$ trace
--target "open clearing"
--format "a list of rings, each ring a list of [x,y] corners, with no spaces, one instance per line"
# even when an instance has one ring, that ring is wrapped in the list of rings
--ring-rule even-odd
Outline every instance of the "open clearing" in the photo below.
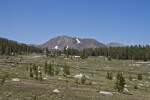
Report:
[[[35,99],[40,100],[150,100],[150,78],[149,80],[150,74],[150,62],[145,63],[141,61],[127,60],[117,60],[113,59],[112,61],[108,61],[103,57],[90,57],[84,60],[77,58],[70,58],[66,59],[64,56],[53,58],[47,57],[41,54],[34,54],[30,55],[22,55],[15,57],[7,57],[1,56],[0,61],[0,82],[3,76],[7,73],[9,74],[9,78],[7,78],[4,84],[0,86],[0,100],[31,100]],[[119,70],[122,71],[126,81],[126,87],[129,91],[126,93],[118,93],[114,88],[116,79],[116,75]],[[32,67],[33,63],[34,64],[41,68],[43,80],[42,83],[40,80],[36,80],[30,77],[30,72],[26,69]],[[44,72],[44,63],[46,60],[52,63],[54,68],[60,69],[59,75],[47,76]],[[75,75],[79,75],[84,73],[88,77],[85,84],[81,84],[79,79],[79,83],[77,84],[74,77]],[[70,67],[70,71],[71,75],[64,77],[61,64],[62,66],[66,63]],[[113,79],[109,81],[106,77],[107,71],[111,71],[113,74]],[[141,81],[137,80],[137,74],[142,72],[143,78]],[[101,91],[109,92],[113,95],[106,95],[99,93]],[[132,81],[129,80],[129,76],[132,76]],[[133,88],[137,84],[138,89]],[[11,81],[16,79],[18,81]],[[136,63],[141,62],[143,63]]]

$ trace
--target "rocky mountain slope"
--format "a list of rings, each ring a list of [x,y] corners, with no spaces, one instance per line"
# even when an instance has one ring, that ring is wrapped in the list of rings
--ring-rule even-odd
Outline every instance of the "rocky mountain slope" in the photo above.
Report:
[[[54,38],[53,38],[48,41],[47,42],[40,45],[38,47],[42,48],[46,48],[46,47],[50,50],[52,49],[63,50],[65,46],[67,48],[72,48],[76,49],[81,50],[89,48],[100,48],[107,47],[106,45],[97,41],[93,39],[84,39],[72,37],[66,36],[59,36]]]

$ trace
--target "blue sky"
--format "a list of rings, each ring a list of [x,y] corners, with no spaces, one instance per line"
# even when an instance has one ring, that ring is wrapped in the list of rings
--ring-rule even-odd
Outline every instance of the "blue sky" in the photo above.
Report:
[[[101,42],[106,44],[110,42],[117,42],[128,45],[143,44],[141,45],[150,44],[150,0],[0,0],[0,37],[9,38],[7,39],[15,40],[22,43],[35,44],[40,44],[45,42],[54,37],[64,35],[83,38],[93,38]]]

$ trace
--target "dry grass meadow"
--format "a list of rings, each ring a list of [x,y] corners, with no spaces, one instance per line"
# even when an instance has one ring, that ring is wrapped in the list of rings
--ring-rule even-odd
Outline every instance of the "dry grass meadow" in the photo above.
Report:
[[[146,62],[129,60],[118,60],[112,59],[112,61],[108,61],[105,57],[90,57],[84,60],[77,58],[66,58],[62,56],[54,58],[47,57],[43,54],[32,54],[30,55],[20,55],[15,57],[11,57],[1,56],[0,59],[0,83],[2,80],[3,76],[7,73],[9,77],[6,79],[4,84],[0,86],[0,100],[150,100],[150,62]],[[126,81],[126,87],[128,90],[128,92],[122,93],[117,92],[114,88],[116,79],[116,75],[119,70],[122,71]],[[54,68],[58,68],[60,71],[59,75],[50,76],[50,75],[47,76],[44,72],[44,63],[46,60],[52,63]],[[42,75],[43,81],[38,80],[31,78],[29,74],[30,74],[29,69],[34,64],[41,68]],[[81,73],[87,75],[88,77],[85,84],[81,84],[79,79],[77,84],[74,76]],[[64,77],[63,75],[62,66],[57,65],[63,65],[66,63],[70,67],[70,71],[71,75]],[[106,79],[107,71],[111,71],[113,75],[113,80]],[[105,91],[110,92],[114,95],[108,95],[100,94],[99,91]],[[137,80],[137,73],[142,73],[143,80]],[[18,83],[11,80],[15,78],[19,78]],[[54,89],[58,89],[60,92],[55,94],[53,91]],[[131,76],[133,80],[129,80],[129,76]],[[135,89],[135,85],[137,85],[138,89]]]

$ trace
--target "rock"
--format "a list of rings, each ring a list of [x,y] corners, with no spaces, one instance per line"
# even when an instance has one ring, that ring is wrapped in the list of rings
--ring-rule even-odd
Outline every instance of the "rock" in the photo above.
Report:
[[[101,91],[100,94],[109,95],[114,95],[110,92],[104,91]]]
[[[19,82],[20,81],[19,78],[15,78],[11,80],[14,82]]]
[[[63,59],[68,60],[70,58],[65,58]]]
[[[129,87],[131,86],[125,85],[126,88]]]
[[[40,58],[42,56],[34,56],[31,58]]]
[[[53,90],[54,93],[58,93],[61,92],[57,89]]]
[[[92,82],[92,84],[96,85],[97,83],[96,82]]]
[[[60,70],[63,70],[63,68],[60,68]]]
[[[86,79],[87,77],[89,80],[89,76],[86,75]]]
[[[126,88],[124,88],[123,90],[124,92],[128,92],[130,91]]]
[[[84,75],[80,73],[80,74],[75,75],[74,77],[77,78],[81,79]],[[86,75],[86,78],[88,78],[90,77]]]
[[[75,58],[80,58],[80,56],[72,56]]]
[[[143,84],[138,84],[139,86],[143,86]]]
[[[60,80],[62,80],[62,78],[57,78]]]
[[[83,75],[81,73],[74,76],[76,78],[82,78]]]
[[[137,79],[132,79],[133,81],[137,81]]]
[[[145,64],[150,62],[135,62],[138,63]]]
[[[138,67],[142,65],[140,64],[129,64],[129,66],[133,66]]]
[[[148,84],[147,80],[145,83]]]
[[[116,78],[117,77],[113,77],[114,81]]]
[[[42,78],[45,80],[47,80],[47,78]]]

